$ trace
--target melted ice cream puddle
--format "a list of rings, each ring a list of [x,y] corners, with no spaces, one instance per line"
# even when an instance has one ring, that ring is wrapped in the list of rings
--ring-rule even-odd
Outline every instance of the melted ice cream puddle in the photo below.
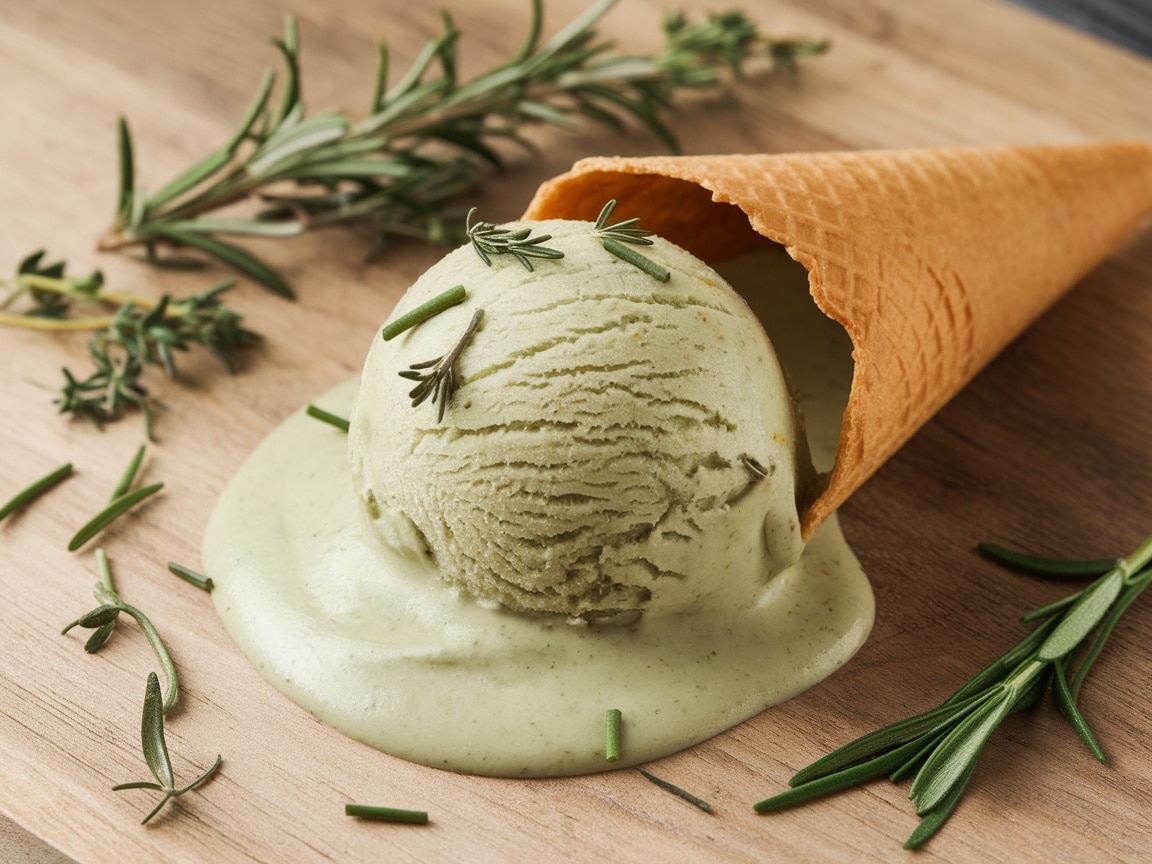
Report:
[[[747,597],[722,590],[692,608],[642,616],[633,624],[611,627],[571,626],[559,616],[532,616],[483,606],[444,585],[430,559],[395,553],[372,526],[350,478],[345,435],[300,413],[290,418],[258,448],[225,492],[209,524],[204,551],[205,567],[216,583],[213,598],[230,634],[267,679],[327,723],[386,752],[436,767],[502,776],[549,776],[590,772],[644,762],[700,742],[809,687],[842,665],[865,640],[872,621],[872,591],[833,519],[814,533],[800,560]],[[721,269],[756,310],[803,400],[814,462],[822,471],[831,465],[851,374],[850,346],[843,332],[817,312],[807,296],[806,273],[781,253],[767,251]],[[604,760],[603,717],[607,708],[621,708],[626,722],[622,760],[611,765]],[[317,401],[327,409],[348,416],[359,384],[349,380]],[[736,519],[757,501],[746,496],[732,504]],[[742,564],[750,550],[740,549],[731,561]]]

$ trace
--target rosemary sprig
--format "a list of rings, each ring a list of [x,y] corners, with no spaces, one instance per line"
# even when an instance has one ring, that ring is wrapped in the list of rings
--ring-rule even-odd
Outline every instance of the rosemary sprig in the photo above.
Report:
[[[793,788],[753,805],[757,813],[773,812],[889,774],[893,783],[915,774],[909,795],[923,820],[904,845],[912,849],[929,839],[955,810],[971,778],[983,747],[1006,716],[1033,705],[1052,681],[1052,698],[1096,758],[1104,762],[1105,756],[1076,704],[1079,689],[1120,618],[1152,581],[1152,539],[1150,535],[1129,557],[1109,561],[1113,565],[1081,592],[1024,618],[1043,622],[1019,643],[986,667],[938,707],[874,731],[840,748],[798,772],[789,782]],[[1088,565],[1039,558],[984,545],[981,551],[1033,572],[1066,576],[1069,569],[1099,567],[1101,558]],[[1070,666],[1080,651],[1085,652],[1073,674]]]
[[[612,225],[608,224],[617,202],[611,199],[603,207],[595,223],[592,234],[601,241],[603,248],[611,254],[636,267],[661,282],[668,282],[671,274],[669,270],[625,244],[648,246],[653,245],[654,232],[635,227],[639,219],[634,217]]]
[[[408,394],[412,401],[412,407],[417,407],[430,397],[433,404],[439,403],[437,422],[442,422],[446,407],[456,388],[456,380],[454,364],[467,345],[478,326],[483,314],[483,309],[479,308],[474,313],[468,325],[448,353],[439,358],[414,364],[407,369],[399,372],[400,377],[419,382]]]
[[[179,689],[179,680],[177,670],[168,650],[155,627],[147,616],[135,606],[125,603],[115,590],[108,561],[103,549],[98,548],[95,553],[100,576],[94,592],[99,605],[67,625],[62,631],[62,636],[78,626],[94,631],[85,644],[85,650],[89,653],[95,653],[101,649],[111,635],[120,614],[125,613],[137,622],[157,656],[166,679],[166,692],[162,705],[162,712],[166,713],[177,701]]]
[[[564,257],[564,252],[540,245],[551,239],[551,235],[545,234],[532,237],[531,228],[513,229],[501,227],[491,223],[480,221],[473,225],[471,221],[478,208],[472,208],[466,216],[466,233],[474,249],[485,264],[491,266],[491,255],[510,254],[529,271],[533,271],[532,258],[557,260]]]
[[[618,129],[628,117],[643,125],[675,151],[677,142],[662,118],[678,91],[717,87],[728,69],[739,79],[752,57],[765,57],[773,70],[793,70],[797,58],[825,50],[825,43],[767,38],[742,12],[721,13],[693,23],[681,14],[664,18],[664,46],[649,54],[626,55],[598,36],[595,26],[616,0],[599,0],[549,39],[542,40],[543,0],[531,0],[531,20],[523,45],[509,61],[466,81],[457,76],[460,32],[446,13],[443,32],[429,40],[411,66],[390,84],[389,51],[383,42],[366,116],[357,122],[340,112],[309,114],[301,95],[299,36],[294,18],[286,18],[284,38],[273,41],[283,61],[279,99],[271,99],[277,75],[266,71],[248,109],[228,139],[216,150],[152,194],[136,182],[136,161],[127,122],[118,124],[120,178],[115,220],[99,245],[104,249],[143,248],[151,260],[168,260],[160,253],[187,248],[230,266],[283,295],[291,292],[278,274],[230,238],[248,236],[287,237],[324,226],[365,223],[376,233],[378,249],[393,235],[455,241],[446,221],[459,194],[479,184],[486,165],[500,166],[499,142],[529,146],[520,133],[531,125],[572,128],[584,120]],[[246,200],[256,206],[248,215],[219,217],[219,211]]]
[[[605,761],[614,762],[620,760],[621,752],[622,715],[621,709],[608,709],[605,713]]]
[[[427,824],[429,820],[427,812],[388,807],[347,803],[344,810],[346,815],[370,820],[412,824]]]
[[[217,771],[223,759],[218,755],[212,765],[197,779],[185,786],[176,788],[174,774],[165,738],[163,717],[166,710],[161,702],[159,681],[153,671],[148,677],[141,721],[141,738],[144,757],[155,781],[136,781],[112,786],[113,791],[136,789],[147,789],[163,792],[163,797],[144,818],[141,824],[146,824],[171,800],[201,786]]]
[[[66,463],[20,491],[0,507],[0,521],[12,513],[32,502],[70,476],[73,470],[72,463]]]
[[[310,403],[305,410],[306,415],[313,418],[329,424],[346,433],[349,431],[350,425],[349,420],[322,409]]]

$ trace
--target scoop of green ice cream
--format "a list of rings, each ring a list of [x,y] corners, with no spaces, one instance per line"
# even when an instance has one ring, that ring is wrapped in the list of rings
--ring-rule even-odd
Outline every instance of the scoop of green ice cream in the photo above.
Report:
[[[351,419],[349,454],[355,487],[381,540],[398,555],[433,558],[442,579],[486,604],[586,620],[679,612],[716,597],[753,592],[799,557],[798,478],[807,475],[806,446],[787,383],[762,327],[742,299],[712,270],[679,247],[655,237],[652,245],[631,247],[671,272],[666,283],[606,251],[591,223],[559,220],[510,226],[552,236],[544,245],[563,252],[563,259],[533,259],[531,271],[510,254],[482,257],[469,245],[452,252],[419,279],[398,304],[392,320],[459,283],[468,291],[466,300],[388,342],[377,338],[368,355]],[[480,307],[485,313],[453,367],[456,386],[439,420],[439,404],[410,405],[413,383],[398,373],[448,353]]]

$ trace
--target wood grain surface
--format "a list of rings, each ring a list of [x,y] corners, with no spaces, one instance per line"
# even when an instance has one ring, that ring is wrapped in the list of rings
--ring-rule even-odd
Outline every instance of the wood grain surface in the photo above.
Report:
[[[57,416],[51,401],[61,366],[85,367],[83,338],[0,331],[0,499],[67,460],[77,475],[30,509],[0,524],[0,814],[79,862],[644,861],[1142,861],[1152,830],[1152,747],[1147,706],[1152,687],[1152,617],[1146,603],[1126,617],[1083,694],[1083,706],[1111,759],[1099,766],[1050,705],[1010,719],[990,744],[964,803],[940,835],[918,854],[899,850],[916,822],[904,788],[880,783],[784,814],[759,818],[750,804],[782,788],[791,772],[851,737],[935,703],[1021,634],[1016,615],[1066,593],[1068,587],[1002,573],[972,554],[981,538],[1020,544],[1040,552],[1095,555],[1128,552],[1152,527],[1152,232],[1136,236],[1007,350],[912,440],[843,510],[843,525],[875,583],[878,613],[874,635],[850,665],[821,685],[701,746],[658,762],[652,770],[712,801],[714,815],[700,813],[630,771],[547,781],[480,779],[419,767],[371,750],[322,725],[265,684],[226,637],[207,596],[166,574],[169,559],[197,566],[200,534],[220,490],[253,447],[291,410],[358,369],[371,338],[405,286],[440,254],[403,243],[377,263],[362,264],[369,237],[333,232],[260,248],[299,289],[295,304],[244,284],[233,300],[265,339],[229,378],[205,355],[180,357],[181,380],[150,379],[161,409],[143,478],[166,481],[164,493],[102,537],[124,597],[148,611],[171,644],[184,684],[167,732],[178,778],[192,778],[222,753],[221,774],[143,828],[150,793],[109,791],[115,783],[147,778],[137,726],[150,654],[140,631],[128,625],[95,657],[60,627],[91,606],[92,552],[66,553],[67,538],[102,503],[143,435],[137,417],[98,432]],[[773,32],[828,37],[834,48],[790,80],[754,81],[719,97],[687,99],[673,118],[687,152],[757,152],[950,144],[1053,143],[1152,135],[1152,63],[993,0],[747,0],[739,4]],[[27,252],[44,246],[81,273],[99,265],[112,282],[141,293],[189,293],[205,285],[205,274],[160,272],[92,250],[114,207],[115,117],[131,118],[142,180],[154,189],[227,136],[273,54],[285,7],[269,2],[103,0],[0,1],[0,270],[10,271]],[[397,64],[410,60],[447,7],[465,34],[463,72],[478,72],[514,52],[527,22],[527,0],[445,1],[432,5],[386,0],[298,0],[308,104],[356,108],[369,100],[376,39],[387,37]],[[517,216],[538,184],[587,154],[660,152],[647,134],[539,132],[540,157],[519,157],[479,200],[489,220]],[[661,1],[623,0],[601,27],[625,48],[642,50],[657,44]],[[344,817],[342,804],[352,800],[430,810],[428,827],[365,824]],[[582,0],[547,0],[549,33],[582,9]]]

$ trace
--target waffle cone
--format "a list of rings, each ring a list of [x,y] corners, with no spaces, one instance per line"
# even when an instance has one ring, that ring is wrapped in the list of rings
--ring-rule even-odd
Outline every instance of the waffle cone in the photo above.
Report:
[[[587,159],[540,187],[524,219],[569,218],[594,220],[606,200],[618,199],[620,216],[640,217],[642,225],[712,263],[778,243],[808,271],[811,295],[820,309],[845,329],[853,344],[854,372],[834,467],[803,504],[802,527],[806,537],[1005,346],[1134,230],[1152,209],[1152,145],[1120,142],[1069,147],[964,148],[807,154]]]

